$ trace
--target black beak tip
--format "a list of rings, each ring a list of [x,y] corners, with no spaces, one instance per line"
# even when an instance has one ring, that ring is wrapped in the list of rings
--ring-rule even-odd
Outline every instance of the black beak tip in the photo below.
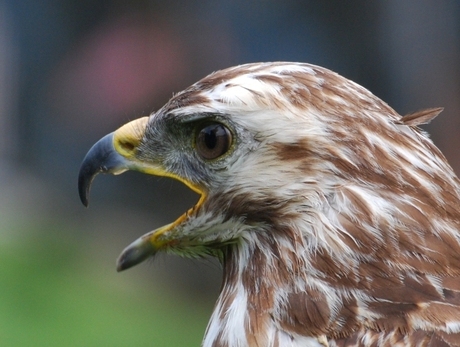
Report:
[[[116,265],[117,273],[130,268],[142,262],[155,254],[154,248],[152,246],[148,241],[143,238],[140,238],[124,249],[121,254],[117,260]]]
[[[82,203],[85,207],[88,207],[89,202],[88,200],[88,196],[89,190],[86,184],[85,183],[85,179],[82,175],[81,173],[80,173],[78,181],[78,186],[79,196]]]
[[[119,272],[126,270],[138,264],[138,262],[136,261],[131,261],[127,255],[125,254],[124,254],[118,258],[116,264],[116,271]]]
[[[80,199],[84,206],[88,208],[90,188],[93,180],[98,173],[108,173],[112,170],[123,164],[119,158],[119,156],[114,149],[113,144],[113,133],[112,133],[105,136],[96,143],[87,153],[81,165],[78,178],[78,190]]]
[[[129,268],[129,266],[126,266],[125,262],[121,259],[120,258],[117,262],[116,267],[116,271],[119,272],[123,271]]]
[[[80,193],[80,199],[82,203],[84,206],[85,207],[87,208],[89,205],[89,201],[87,197],[86,196],[82,196],[82,193]]]

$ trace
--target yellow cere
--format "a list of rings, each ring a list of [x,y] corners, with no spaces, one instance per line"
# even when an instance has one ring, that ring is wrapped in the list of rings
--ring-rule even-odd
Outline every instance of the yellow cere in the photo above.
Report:
[[[126,124],[121,127],[114,132],[113,140],[113,144],[116,151],[123,156],[131,160],[135,154],[137,148],[141,141],[147,125],[149,117],[142,117]]]

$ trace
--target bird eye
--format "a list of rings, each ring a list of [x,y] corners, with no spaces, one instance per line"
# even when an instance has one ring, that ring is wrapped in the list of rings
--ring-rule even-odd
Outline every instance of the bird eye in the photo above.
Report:
[[[204,159],[208,160],[215,159],[221,156],[226,153],[229,149],[231,145],[232,141],[232,136],[229,130],[224,125],[217,123],[213,124],[205,124],[201,129],[200,127],[196,137],[196,149],[198,154]]]

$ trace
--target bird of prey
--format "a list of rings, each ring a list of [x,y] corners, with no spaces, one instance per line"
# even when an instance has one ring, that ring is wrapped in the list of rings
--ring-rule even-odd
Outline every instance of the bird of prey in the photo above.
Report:
[[[129,123],[103,138],[92,147],[83,161],[79,176],[79,194],[86,206],[91,182],[98,173],[118,174],[130,170],[177,179],[200,195],[198,203],[172,223],[143,235],[124,250],[117,261],[119,271],[135,265],[159,252],[166,252],[188,257],[216,256],[223,265],[222,287],[204,337],[203,347],[227,347],[262,346],[266,347],[425,346],[460,346],[460,183],[441,152],[418,126],[430,121],[441,112],[441,108],[428,109],[402,117],[384,102],[363,87],[327,69],[309,64],[276,62],[247,64],[215,72],[175,95],[157,112]]]

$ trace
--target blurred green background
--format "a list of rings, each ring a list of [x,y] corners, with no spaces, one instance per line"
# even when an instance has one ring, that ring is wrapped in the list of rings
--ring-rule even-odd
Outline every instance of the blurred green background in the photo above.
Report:
[[[142,234],[171,222],[196,202],[197,196],[177,182],[130,173],[119,176],[99,176],[93,184],[90,208],[86,209],[79,202],[76,186],[80,162],[93,142],[130,120],[149,114],[163,105],[170,96],[213,71],[245,62],[284,60],[309,62],[327,67],[365,86],[402,114],[430,107],[445,106],[445,112],[426,128],[458,173],[460,169],[460,9],[459,1],[320,1],[298,0],[231,1],[75,0],[5,0],[0,3],[0,346],[199,346],[219,290],[221,275],[220,265],[213,259],[193,261],[163,255],[119,274],[115,270],[115,260],[122,249]]]
[[[218,265],[209,261],[201,261],[201,266],[189,261],[175,262],[164,256],[141,265],[132,271],[121,273],[115,272],[115,259],[117,255],[113,245],[119,244],[118,251],[125,247],[120,242],[111,240],[111,229],[120,216],[108,211],[103,220],[110,220],[105,227],[98,228],[95,222],[88,223],[91,229],[85,235],[85,225],[71,218],[63,218],[63,212],[47,211],[48,206],[57,202],[30,199],[30,194],[22,195],[22,189],[46,196],[48,190],[37,181],[26,187],[22,183],[29,181],[23,176],[20,181],[21,187],[11,186],[1,192],[14,198],[3,204],[0,215],[0,346],[199,346],[217,293],[219,273]],[[192,275],[195,281],[215,282],[215,289],[209,284],[194,284],[180,277]],[[203,266],[208,274],[203,276],[195,272]],[[179,288],[185,281],[189,291]],[[214,281],[208,277],[211,272],[216,276]],[[136,214],[131,214],[132,221],[137,219]],[[103,213],[98,208],[96,214]],[[17,177],[9,178],[15,182]]]
[[[127,278],[116,279],[108,274],[107,269],[97,263],[97,257],[83,257],[79,245],[62,237],[61,230],[52,230],[55,226],[44,229],[42,235],[35,235],[20,243],[10,243],[7,247],[3,247],[0,256],[0,283],[2,296],[0,302],[0,333],[2,346],[199,346],[211,307],[205,307],[199,302],[192,302],[179,295],[173,295],[164,288],[146,283],[133,287]],[[24,233],[23,229],[14,232]]]

